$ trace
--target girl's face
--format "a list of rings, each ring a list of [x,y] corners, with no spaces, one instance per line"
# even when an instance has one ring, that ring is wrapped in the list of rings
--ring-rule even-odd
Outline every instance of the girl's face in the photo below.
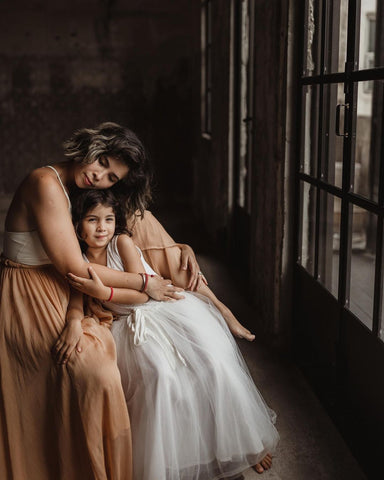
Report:
[[[105,247],[111,240],[115,231],[115,216],[112,207],[99,204],[88,212],[82,220],[79,227],[80,238],[90,247],[96,248]]]
[[[129,169],[127,165],[121,160],[106,156],[103,156],[89,164],[75,164],[74,177],[76,186],[83,189],[108,189],[120,180],[127,176]]]

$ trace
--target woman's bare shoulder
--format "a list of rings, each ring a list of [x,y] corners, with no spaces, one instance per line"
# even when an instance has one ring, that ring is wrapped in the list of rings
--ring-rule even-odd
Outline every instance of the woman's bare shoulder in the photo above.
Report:
[[[63,193],[61,186],[57,180],[56,175],[50,168],[41,167],[31,171],[27,176],[24,181],[23,186],[28,194],[36,193],[39,198],[41,196],[46,197],[59,192]]]
[[[50,203],[58,203],[63,205],[63,210],[67,207],[67,203],[61,187],[55,178],[54,173],[49,169],[41,167],[31,171],[24,179],[16,191],[8,212],[6,220],[6,228],[11,231],[19,231],[30,230],[36,228],[34,217],[32,213],[42,206],[46,206]]]

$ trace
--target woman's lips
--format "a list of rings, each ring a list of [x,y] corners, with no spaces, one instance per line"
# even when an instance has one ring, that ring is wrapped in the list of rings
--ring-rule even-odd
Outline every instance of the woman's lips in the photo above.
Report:
[[[92,182],[90,181],[86,174],[84,174],[85,180],[85,184],[88,186],[93,186]]]

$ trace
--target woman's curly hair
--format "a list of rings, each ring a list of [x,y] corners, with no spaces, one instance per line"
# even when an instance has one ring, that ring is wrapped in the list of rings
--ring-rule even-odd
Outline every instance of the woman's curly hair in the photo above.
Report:
[[[143,145],[134,132],[127,128],[111,122],[105,122],[93,129],[81,129],[75,132],[71,138],[63,143],[65,156],[73,161],[84,164],[92,163],[101,157],[106,156],[122,161],[128,166],[129,170],[127,177],[122,179],[110,188],[126,212],[129,217],[143,214],[151,198],[151,190],[150,186],[152,177],[146,152]]]

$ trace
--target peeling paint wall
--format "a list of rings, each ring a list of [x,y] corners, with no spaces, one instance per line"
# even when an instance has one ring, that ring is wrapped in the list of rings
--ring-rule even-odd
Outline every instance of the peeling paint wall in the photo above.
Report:
[[[0,5],[0,194],[11,194],[27,172],[37,166],[62,160],[61,143],[77,128],[93,126],[103,121],[110,120],[125,124],[137,132],[148,148],[155,167],[158,196],[173,201],[189,201],[192,189],[192,158],[196,149],[196,132],[199,116],[199,40],[200,2],[140,0],[127,2],[115,0],[51,1],[4,0]]]

